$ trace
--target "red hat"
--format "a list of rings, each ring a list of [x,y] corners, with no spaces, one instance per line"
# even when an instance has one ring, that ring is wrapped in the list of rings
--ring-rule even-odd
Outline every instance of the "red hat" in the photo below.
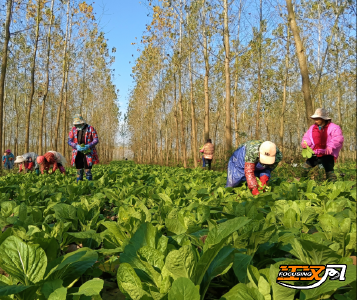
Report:
[[[43,156],[38,156],[37,159],[36,158],[38,164],[40,164],[44,163],[45,159],[45,157]]]
[[[11,150],[9,149],[6,150],[7,153],[11,153]]]

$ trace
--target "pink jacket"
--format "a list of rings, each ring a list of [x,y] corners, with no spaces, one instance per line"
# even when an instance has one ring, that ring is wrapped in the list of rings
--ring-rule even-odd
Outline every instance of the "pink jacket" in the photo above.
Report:
[[[337,159],[339,155],[339,153],[343,145],[344,139],[343,134],[341,129],[338,125],[331,122],[328,127],[327,135],[327,139],[326,146],[332,149],[333,150],[332,152],[333,156]],[[325,149],[314,149],[315,145],[312,137],[312,133],[314,125],[312,125],[308,130],[303,137],[301,144],[302,147],[305,143],[303,142],[306,141],[308,146],[313,149],[315,154],[323,154],[325,153]]]
[[[204,158],[209,159],[213,159],[213,157],[215,149],[213,144],[211,143],[206,143],[202,149],[201,148],[200,152],[204,153]]]

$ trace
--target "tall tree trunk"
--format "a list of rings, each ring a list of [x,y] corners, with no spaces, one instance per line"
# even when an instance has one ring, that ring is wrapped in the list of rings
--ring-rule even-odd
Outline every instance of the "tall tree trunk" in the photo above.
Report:
[[[1,69],[0,82],[0,149],[3,149],[2,138],[4,133],[3,130],[3,114],[4,116],[3,110],[4,106],[5,84],[6,72],[7,70],[8,46],[10,38],[10,30],[9,30],[11,22],[12,9],[13,1],[11,0],[7,0],[6,16],[5,25],[4,32],[5,30],[5,39],[3,44],[2,59]],[[0,167],[1,168],[2,168],[2,164],[1,162]]]
[[[174,114],[176,129],[176,159],[175,163],[177,164],[179,160],[179,133],[178,124],[177,107],[177,102],[176,85],[176,77],[174,72],[174,102],[175,110]]]
[[[36,59],[38,45],[39,35],[40,16],[41,8],[41,4],[42,0],[37,0],[37,14],[36,27],[35,40],[31,64],[31,68],[30,83],[31,85],[29,98],[28,103],[26,118],[25,142],[25,152],[29,152],[29,135],[30,131],[31,113],[33,98],[35,90],[35,84],[34,79],[35,75]]]
[[[290,44],[290,31],[288,25],[287,27],[287,38],[286,47],[285,68],[284,82],[283,89],[283,101],[281,110],[280,125],[280,133],[279,131],[280,143],[281,150],[284,154],[284,122],[286,107],[287,89],[289,72],[289,68]]]
[[[240,0],[238,16],[238,20],[237,39],[237,45],[236,49],[237,53],[236,52],[235,66],[235,70],[236,76],[235,74],[234,91],[234,101],[233,105],[234,107],[234,122],[235,142],[235,148],[238,148],[239,139],[238,130],[239,130],[238,125],[238,90],[239,70],[239,57],[238,52],[239,54],[240,38],[240,24],[242,8],[243,4],[242,0]]]
[[[16,117],[16,126],[15,137],[15,141],[14,150],[17,155],[19,153],[18,144],[18,140],[19,124],[19,115],[17,101],[17,94],[16,92],[14,98],[14,102]]]
[[[312,99],[311,95],[309,73],[307,63],[306,52],[302,41],[300,37],[300,32],[295,18],[295,14],[293,9],[292,0],[286,0],[287,7],[288,13],[288,21],[294,37],[296,48],[296,52],[299,64],[300,71],[302,80],[302,90],[304,98],[305,105],[306,121],[306,125],[312,124],[312,120],[310,118],[311,115],[313,115],[313,110]]]
[[[198,165],[197,160],[197,151],[198,153],[197,146],[197,135],[196,128],[195,109],[194,99],[193,82],[192,70],[191,57],[191,53],[190,51],[189,58],[189,74],[190,86],[190,90],[191,118],[191,122],[192,142],[192,146],[191,144],[193,159],[194,163],[194,167],[197,168]]]
[[[179,99],[179,106],[180,118],[181,140],[181,147],[182,155],[183,167],[187,169],[187,162],[186,143],[185,139],[184,122],[183,104],[182,85],[182,33],[183,17],[183,13],[182,0],[180,2],[180,14],[179,43],[179,64],[178,71]]]
[[[39,136],[39,154],[43,153],[43,138],[44,122],[44,118],[46,110],[45,111],[46,105],[46,101],[48,93],[49,87],[49,67],[51,48],[51,32],[53,21],[53,15],[54,1],[56,0],[52,0],[51,4],[50,21],[47,38],[47,47],[46,68],[46,80],[45,89],[42,101],[42,110],[40,123]]]
[[[67,143],[66,144],[67,130],[68,132],[67,123],[67,110],[68,90],[68,78],[70,65],[69,63],[69,59],[67,59],[66,67],[65,82],[65,95],[63,105],[62,127],[62,151],[63,155],[65,155],[65,151]],[[69,30],[68,43],[68,49],[70,48],[72,29],[72,13],[70,13],[71,17],[70,18]]]
[[[262,13],[262,0],[260,0],[260,23],[259,27],[258,48],[258,100],[256,116],[256,127],[255,138],[258,139],[260,138],[260,112],[261,108],[262,88],[261,79],[262,59],[262,20],[263,22]]]
[[[210,127],[209,118],[209,104],[210,106],[209,99],[209,76],[210,68],[209,64],[208,43],[207,34],[205,26],[206,26],[205,21],[206,23],[206,9],[205,4],[206,6],[205,0],[203,2],[203,23],[202,28],[203,28],[202,32],[203,38],[203,50],[205,66],[204,88],[205,101],[204,126],[204,137],[205,143],[209,137],[209,125]]]
[[[232,146],[232,141],[231,118],[231,99],[230,101],[231,94],[230,87],[231,83],[230,78],[230,51],[229,32],[228,21],[229,23],[228,12],[228,0],[224,0],[224,36],[225,58],[225,68],[226,90],[226,105],[225,109],[226,109],[225,132],[225,152],[226,150],[225,156],[230,158]]]
[[[54,146],[56,151],[58,151],[59,147],[58,143],[59,139],[59,135],[60,121],[62,105],[63,103],[65,83],[67,66],[67,47],[69,30],[70,10],[70,0],[68,0],[67,5],[67,17],[66,32],[64,45],[63,54],[63,60],[62,65],[63,63],[62,78],[62,83],[60,93],[60,101],[59,106],[57,112],[57,118],[55,130],[55,139]]]

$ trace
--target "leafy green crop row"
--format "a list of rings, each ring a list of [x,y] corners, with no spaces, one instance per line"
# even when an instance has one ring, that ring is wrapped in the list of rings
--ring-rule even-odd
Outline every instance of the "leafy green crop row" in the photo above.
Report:
[[[59,174],[36,177],[32,174],[19,175],[11,174],[0,178],[0,224],[3,229],[0,238],[0,299],[42,300],[47,299],[73,300],[102,299],[166,300],[182,299],[187,300],[213,299],[232,300],[328,299],[347,300],[356,298],[356,270],[351,257],[356,257],[356,182],[345,181],[318,184],[314,181],[288,182],[276,178],[271,184],[271,191],[254,198],[245,187],[224,189],[227,174],[191,169],[139,165],[129,162],[115,163],[105,166],[97,166],[93,169],[94,181],[75,183],[74,170],[68,169],[69,177]],[[278,285],[276,279],[281,264],[338,264],[347,264],[346,281],[328,281],[316,289],[299,291]]]

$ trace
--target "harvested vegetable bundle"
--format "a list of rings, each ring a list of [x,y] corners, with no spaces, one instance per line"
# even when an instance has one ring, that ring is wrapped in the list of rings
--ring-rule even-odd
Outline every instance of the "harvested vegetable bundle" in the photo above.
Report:
[[[306,148],[302,150],[302,156],[305,158],[311,158],[314,154],[314,152],[307,144],[305,140]]]
[[[91,151],[89,148],[88,150],[80,151],[84,154],[90,154],[91,152]],[[81,147],[84,148],[85,146],[85,144],[81,144]]]

